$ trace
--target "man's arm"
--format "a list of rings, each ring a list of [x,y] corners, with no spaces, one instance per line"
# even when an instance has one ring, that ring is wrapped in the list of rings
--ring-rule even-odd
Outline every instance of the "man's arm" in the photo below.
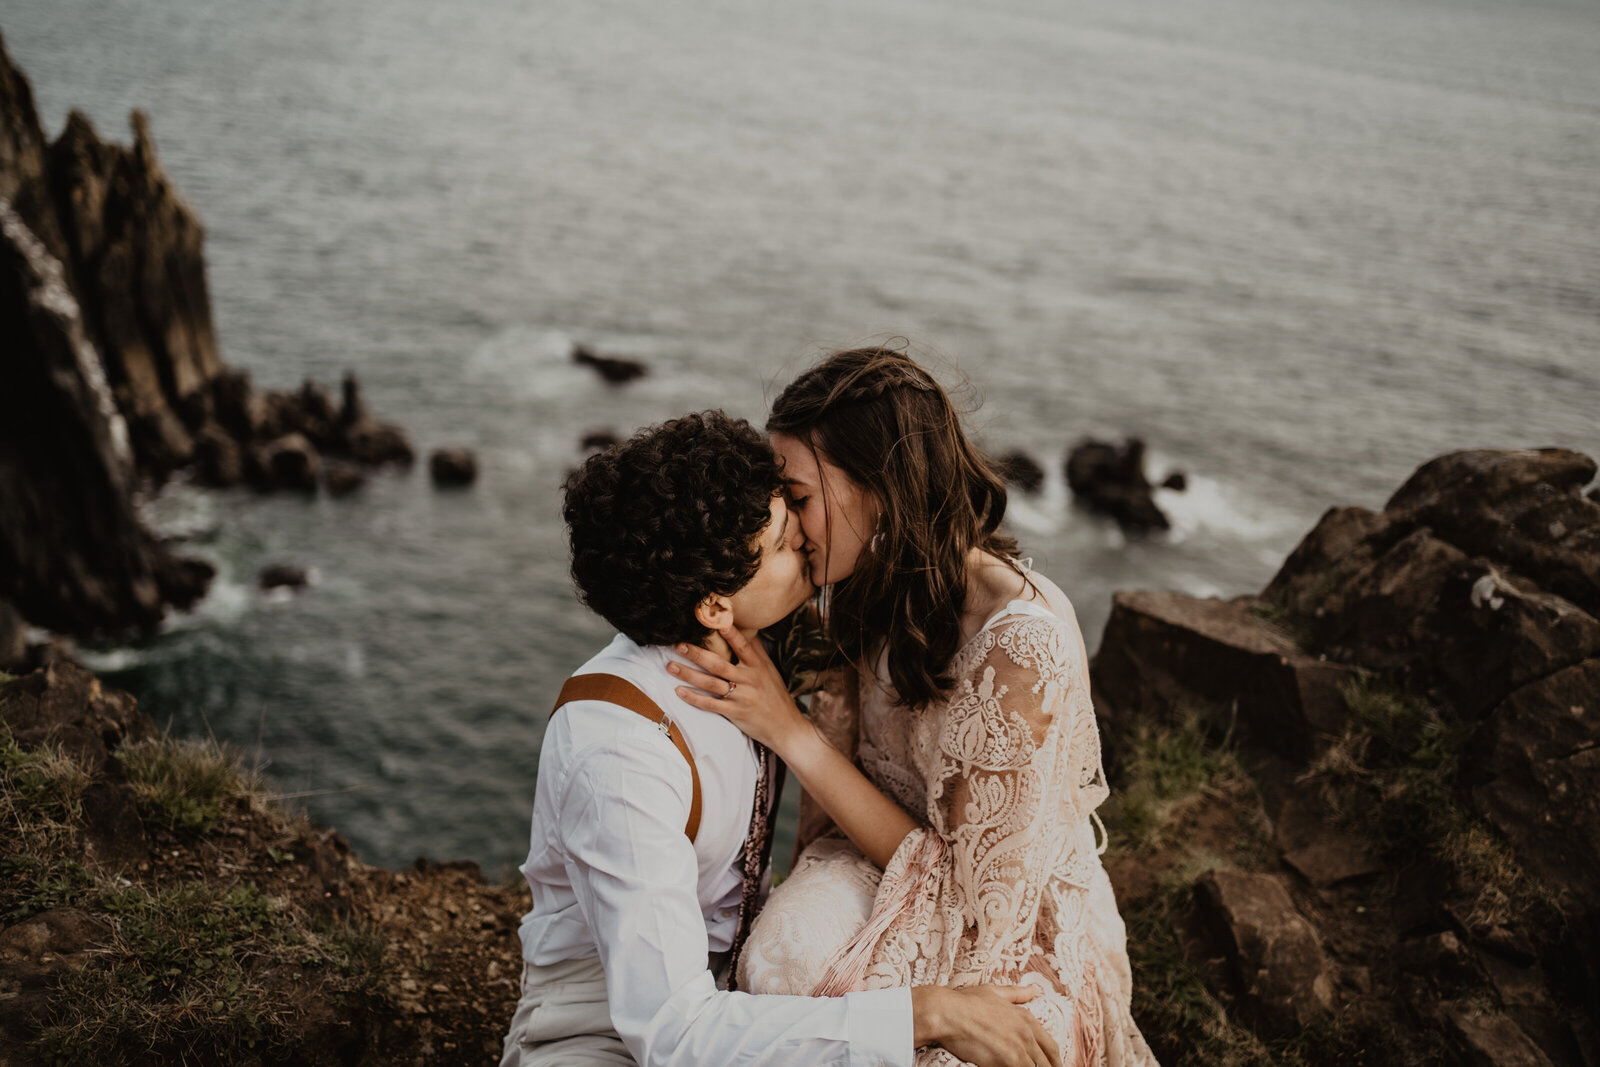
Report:
[[[559,811],[571,883],[583,916],[594,933],[605,971],[612,1023],[641,1067],[735,1062],[750,1065],[804,1063],[850,1067],[869,1064],[899,1067],[913,1062],[912,995],[908,989],[876,990],[835,998],[761,996],[717,990],[706,964],[709,944],[697,897],[698,861],[682,827],[689,806],[690,778],[680,754],[647,735],[621,739],[619,748],[584,758],[573,768]]]

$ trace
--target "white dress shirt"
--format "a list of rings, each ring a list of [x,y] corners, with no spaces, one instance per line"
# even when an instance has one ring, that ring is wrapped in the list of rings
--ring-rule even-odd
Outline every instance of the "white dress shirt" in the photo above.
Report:
[[[742,889],[738,860],[750,823],[758,767],[753,745],[731,722],[678,700],[665,664],[679,657],[668,647],[639,645],[621,635],[575,673],[612,673],[636,685],[677,724],[695,758],[702,788],[702,821],[692,846],[684,832],[692,797],[691,773],[681,753],[657,726],[634,712],[603,701],[573,701],[552,719],[541,744],[529,857],[522,868],[535,902],[519,929],[526,961],[540,966],[598,956],[604,968],[612,1023],[639,1065],[906,1065],[913,1063],[911,999],[907,988],[855,992],[841,998],[762,996],[719,990],[707,965],[708,953],[730,948]]]

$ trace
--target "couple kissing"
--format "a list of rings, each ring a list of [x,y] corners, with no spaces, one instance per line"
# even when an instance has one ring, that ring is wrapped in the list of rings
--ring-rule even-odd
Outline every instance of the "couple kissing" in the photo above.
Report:
[[[522,868],[534,901],[522,923],[523,991],[507,1036],[502,1067],[627,1064],[973,1064],[988,1067],[1154,1064],[1130,1014],[1131,981],[1123,925],[1100,858],[1104,836],[1094,812],[1107,796],[1082,638],[1067,596],[1019,557],[1016,542],[1000,532],[1006,486],[964,432],[946,390],[902,350],[880,347],[833,352],[779,394],[763,434],[714,410],[672,420],[592,457],[566,483],[564,509],[578,594],[619,633],[564,684],[540,747],[529,856]],[[808,642],[822,651],[803,712],[761,633],[792,619],[820,587]],[[801,849],[789,878],[770,889],[770,843],[784,773],[803,786]]]

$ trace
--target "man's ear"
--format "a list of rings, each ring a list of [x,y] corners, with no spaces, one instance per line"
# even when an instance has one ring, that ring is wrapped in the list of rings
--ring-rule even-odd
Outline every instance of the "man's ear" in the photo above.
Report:
[[[724,629],[733,625],[734,615],[730,598],[719,594],[710,594],[696,606],[695,617],[702,625],[713,631]]]

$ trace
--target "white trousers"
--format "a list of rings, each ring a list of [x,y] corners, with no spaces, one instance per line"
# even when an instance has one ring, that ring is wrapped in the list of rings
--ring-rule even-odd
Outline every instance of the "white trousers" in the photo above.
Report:
[[[522,978],[522,992],[505,1043],[501,1067],[635,1067],[635,1063],[612,1025],[607,998],[604,971],[598,957],[541,966],[525,963]]]

